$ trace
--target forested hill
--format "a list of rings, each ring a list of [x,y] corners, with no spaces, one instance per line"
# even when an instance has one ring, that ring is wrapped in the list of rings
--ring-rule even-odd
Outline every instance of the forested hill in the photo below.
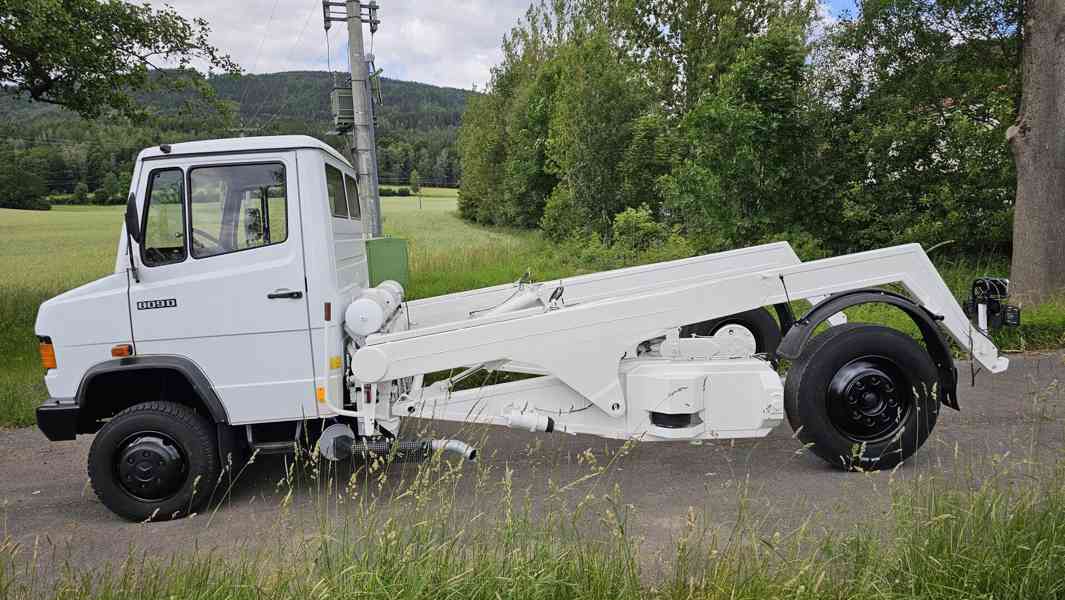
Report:
[[[335,83],[329,73],[312,71],[289,72],[244,76],[237,78],[214,78],[212,85],[221,98],[240,103],[242,118],[252,125],[265,121],[276,115],[328,123],[332,118],[328,96]],[[378,116],[378,126],[381,134],[402,130],[426,131],[437,128],[451,128],[459,126],[468,91],[419,83],[381,78],[381,104]],[[337,84],[347,85],[346,79],[338,75]]]
[[[307,133],[343,149],[345,141],[328,133],[333,127],[329,96],[335,80],[332,74],[318,70],[210,78],[217,97],[233,106],[233,118],[227,123],[208,113],[180,113],[186,98],[179,93],[141,95],[141,100],[165,116],[151,126],[136,126],[123,121],[101,119],[90,122],[57,107],[0,94],[0,172],[28,174],[19,184],[22,197],[50,194],[88,193],[92,202],[121,198],[136,153],[147,145],[195,139],[252,135]],[[415,168],[423,182],[454,183],[458,178],[458,157],[454,148],[457,132],[470,91],[382,78],[377,118],[377,136],[381,177],[383,182],[406,182]],[[335,78],[342,86],[347,82],[342,73]],[[90,196],[99,190],[99,199]]]
[[[469,91],[432,85],[381,78],[380,99],[377,114],[377,138],[379,150],[379,165],[382,181],[407,182],[412,169],[417,169],[422,180],[453,183],[458,180],[458,160],[454,144]],[[335,80],[328,72],[299,71],[258,75],[248,75],[238,78],[214,78],[211,84],[221,98],[238,103],[241,125],[254,131],[264,127],[269,133],[279,129],[285,132],[295,132],[306,122],[329,131],[332,123],[329,95]],[[341,73],[335,81],[340,85],[347,85],[347,80]]]

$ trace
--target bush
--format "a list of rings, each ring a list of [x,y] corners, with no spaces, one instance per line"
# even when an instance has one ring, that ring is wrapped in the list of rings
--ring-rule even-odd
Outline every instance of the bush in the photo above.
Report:
[[[572,230],[571,235],[559,243],[559,260],[563,262],[570,261],[580,269],[593,271],[613,269],[629,266],[684,258],[695,254],[695,247],[677,232],[654,220],[648,207],[642,206],[636,209],[629,208],[615,216],[611,242],[606,244],[596,232]],[[547,212],[545,219],[552,213]]]
[[[87,204],[89,200],[89,190],[87,184],[82,181],[75,186],[73,194],[72,204]]]
[[[644,204],[637,208],[628,208],[614,216],[612,232],[613,244],[617,248],[635,253],[644,251],[668,239],[670,232],[669,227],[654,220],[649,208]]]
[[[573,201],[569,187],[563,183],[554,188],[548,198],[540,225],[546,237],[556,241],[566,240],[575,236],[580,228],[580,224],[585,222]]]

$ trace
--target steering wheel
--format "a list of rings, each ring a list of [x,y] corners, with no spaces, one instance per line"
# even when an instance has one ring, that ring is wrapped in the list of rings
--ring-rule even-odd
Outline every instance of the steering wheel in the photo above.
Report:
[[[196,228],[192,228],[193,235],[192,240],[194,246],[199,249],[206,249],[211,250],[201,241],[201,237],[214,246],[214,251],[221,252],[225,250],[218,238],[202,230]]]
[[[144,247],[144,253],[146,258],[150,258],[155,264],[165,264],[169,258],[166,254],[159,249],[154,247]]]

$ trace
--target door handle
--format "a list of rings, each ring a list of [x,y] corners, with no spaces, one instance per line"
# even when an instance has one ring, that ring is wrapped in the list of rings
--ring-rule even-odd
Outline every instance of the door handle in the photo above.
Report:
[[[299,299],[303,297],[303,291],[277,290],[267,294],[267,299]]]

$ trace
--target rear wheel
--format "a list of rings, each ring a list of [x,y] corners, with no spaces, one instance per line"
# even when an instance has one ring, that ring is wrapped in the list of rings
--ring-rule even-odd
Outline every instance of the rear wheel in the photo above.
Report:
[[[681,327],[680,337],[701,337],[720,336],[728,339],[749,354],[774,354],[781,340],[780,327],[766,308],[758,308],[716,319],[701,322]]]
[[[94,491],[103,504],[117,514],[131,520],[166,520],[194,513],[205,504],[218,478],[220,469],[213,426],[189,407],[171,402],[148,402],[128,408],[111,419],[96,435],[88,457],[88,472]]]
[[[788,372],[785,384],[785,407],[791,426],[811,451],[833,465],[845,469],[875,470],[893,467],[916,452],[923,444],[934,427],[938,416],[938,401],[935,391],[939,376],[935,364],[924,348],[907,335],[887,327],[857,323],[833,327],[810,342]]]

